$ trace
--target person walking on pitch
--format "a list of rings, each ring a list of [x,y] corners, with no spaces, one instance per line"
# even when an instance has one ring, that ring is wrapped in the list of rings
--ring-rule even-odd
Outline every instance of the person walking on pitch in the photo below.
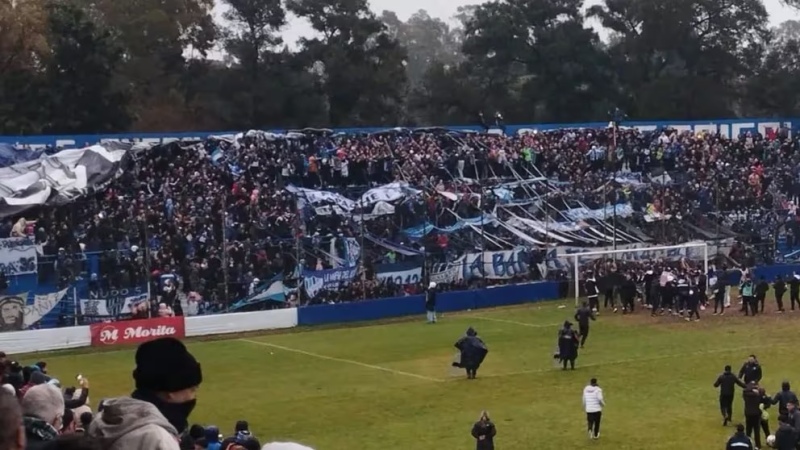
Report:
[[[723,417],[723,426],[727,426],[732,420],[733,409],[733,404],[735,393],[735,387],[738,386],[746,389],[746,385],[733,373],[730,365],[726,365],[722,374],[720,374],[714,384],[714,388],[719,388],[719,403],[720,411]]]
[[[773,286],[775,298],[777,304],[778,312],[781,313],[785,312],[783,301],[783,297],[786,291],[786,285],[781,276],[778,275],[775,281]]]
[[[592,378],[589,384],[584,388],[582,400],[587,419],[588,434],[590,439],[599,439],[600,435],[600,426],[602,415],[602,411],[605,406],[605,402],[603,394],[603,390],[599,386],[596,378]]]
[[[568,321],[565,321],[564,326],[558,333],[559,341],[558,339],[559,360],[562,365],[562,370],[566,370],[568,362],[573,371],[575,367],[575,361],[578,356],[578,350],[580,343],[578,335],[572,328],[572,323]]]
[[[598,312],[599,308],[599,302],[598,298],[599,294],[599,291],[595,277],[594,277],[590,271],[588,274],[588,278],[586,279],[584,284],[586,293],[589,303],[589,307],[593,312]]]
[[[437,322],[436,309],[436,288],[437,284],[434,282],[430,282],[429,287],[425,293],[425,305],[427,316],[427,322],[431,324]]]
[[[744,363],[739,372],[738,377],[748,384],[751,383],[759,384],[763,376],[762,368],[755,355],[750,355],[747,361]]]
[[[579,326],[580,342],[580,348],[584,348],[584,346],[588,337],[590,329],[590,322],[597,320],[594,314],[587,303],[588,302],[583,302],[582,307],[578,309],[574,317]]]
[[[796,303],[799,308],[800,306],[800,276],[795,272],[789,280],[790,302],[792,312],[795,310]]]
[[[747,436],[753,438],[756,448],[761,448],[761,426],[763,397],[758,387],[754,382],[749,382],[743,393],[744,405],[745,423]]]

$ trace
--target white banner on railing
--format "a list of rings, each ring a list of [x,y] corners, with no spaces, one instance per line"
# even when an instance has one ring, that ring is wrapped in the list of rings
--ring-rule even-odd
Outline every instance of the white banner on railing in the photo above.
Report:
[[[395,285],[406,285],[419,283],[422,277],[422,267],[418,267],[406,270],[377,273],[376,276],[377,280],[383,283],[391,279]]]
[[[523,247],[511,250],[476,253],[468,254],[451,263],[444,265],[435,265],[430,276],[430,280],[437,283],[451,283],[466,279],[478,278],[501,279],[506,279],[521,275],[527,274],[529,269],[527,252]]]
[[[28,274],[37,272],[37,252],[35,242],[32,237],[13,237],[0,239],[0,270],[8,276]]]

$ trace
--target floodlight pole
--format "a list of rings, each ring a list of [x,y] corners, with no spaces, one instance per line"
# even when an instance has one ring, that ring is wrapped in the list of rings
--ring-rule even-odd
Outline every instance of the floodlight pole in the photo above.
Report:
[[[575,306],[577,307],[579,304],[580,293],[579,266],[579,256],[574,254],[573,259],[575,286]]]

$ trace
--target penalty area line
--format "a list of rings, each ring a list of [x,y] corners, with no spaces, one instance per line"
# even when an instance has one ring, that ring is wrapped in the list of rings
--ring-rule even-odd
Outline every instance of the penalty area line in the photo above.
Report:
[[[240,341],[256,345],[272,348],[283,351],[307,356],[323,360],[352,365],[370,369],[432,382],[444,382],[445,380],[393,369],[380,366],[347,359],[333,357],[279,345],[266,342],[246,339],[239,339]]]

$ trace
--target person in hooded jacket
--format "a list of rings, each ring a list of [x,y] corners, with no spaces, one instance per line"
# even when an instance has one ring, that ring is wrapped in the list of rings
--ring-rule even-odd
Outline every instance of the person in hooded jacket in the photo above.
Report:
[[[775,442],[772,447],[777,450],[795,450],[797,443],[797,435],[796,431],[793,427],[788,416],[784,414],[780,415],[778,420],[779,424],[775,434]]]
[[[482,411],[478,421],[473,426],[471,430],[471,434],[476,440],[476,450],[494,450],[494,438],[497,432],[495,424],[491,421],[487,412],[486,411]]]
[[[788,405],[790,402],[796,404],[798,403],[798,398],[792,390],[789,381],[784,381],[782,384],[781,391],[775,394],[772,400],[772,404],[778,405],[778,410],[780,415],[788,415]]]
[[[173,338],[162,338],[141,344],[137,350],[135,357],[136,367],[133,373],[136,389],[130,396],[103,400],[103,409],[91,424],[88,434],[102,440],[104,450],[179,450],[179,435],[188,429],[188,417],[196,405],[196,391],[202,380],[201,366],[180,341]]]
[[[575,367],[575,361],[578,356],[578,351],[580,340],[577,332],[572,329],[572,323],[568,321],[565,321],[563,328],[558,331],[558,338],[559,360],[562,365],[562,370],[566,370],[568,362],[573,371]]]
[[[453,362],[453,366],[465,369],[467,374],[468,379],[476,379],[477,372],[488,353],[488,349],[486,345],[478,336],[477,330],[469,326],[464,336],[457,341],[454,346],[460,351],[460,362]]]
[[[30,388],[21,403],[27,442],[26,450],[42,450],[54,448],[53,443],[58,436],[63,424],[63,417],[65,409],[63,395],[59,389],[49,384],[40,384]]]
[[[583,405],[586,413],[589,439],[599,439],[599,432],[602,415],[602,411],[605,406],[605,402],[603,394],[603,390],[599,386],[596,378],[592,378],[589,384],[584,389],[582,397]]]

